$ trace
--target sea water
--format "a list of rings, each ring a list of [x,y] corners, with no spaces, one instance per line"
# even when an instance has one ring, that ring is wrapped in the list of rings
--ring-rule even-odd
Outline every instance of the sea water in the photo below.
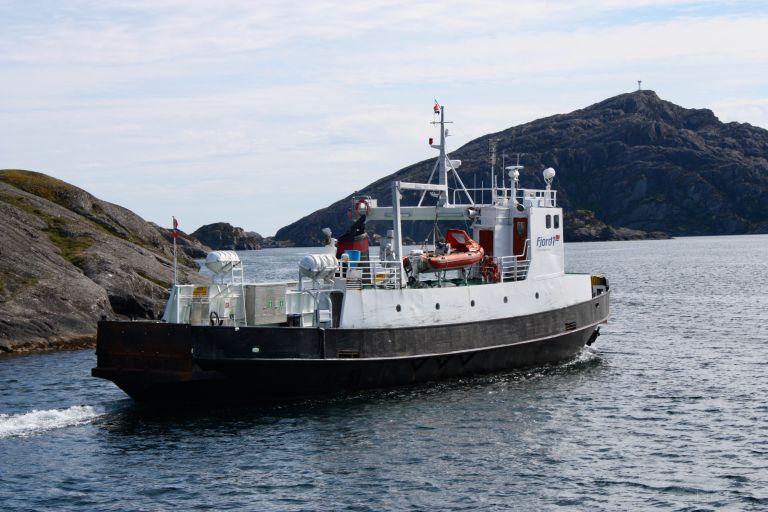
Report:
[[[229,407],[171,411],[137,406],[110,382],[88,376],[96,361],[92,350],[0,358],[0,510],[620,510],[768,510],[768,236],[737,236],[567,245],[568,271],[606,273],[612,288],[612,316],[595,345],[562,364],[274,407]],[[296,261],[311,248],[242,252],[248,270],[263,279],[296,279]]]

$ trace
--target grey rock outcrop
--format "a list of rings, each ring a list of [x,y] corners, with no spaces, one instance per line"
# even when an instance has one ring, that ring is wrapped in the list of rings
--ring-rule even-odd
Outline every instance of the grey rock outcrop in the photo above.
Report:
[[[278,248],[294,245],[289,242],[278,242],[272,237],[263,237],[258,233],[251,231],[246,231],[240,227],[235,227],[228,223],[223,222],[219,222],[202,226],[188,236],[197,242],[208,250],[212,249],[217,250],[255,250],[267,248]],[[197,258],[204,258],[205,254],[193,257]]]
[[[172,250],[165,232],[124,208],[98,199],[78,188],[40,173],[3,169],[0,173],[0,351],[13,352],[51,348],[72,348],[94,343],[97,320],[103,316],[110,318],[156,318],[164,306],[172,278]],[[179,253],[179,282],[204,282],[193,259],[182,249]],[[197,242],[189,241],[190,247],[197,247]]]
[[[564,216],[564,236],[566,242],[593,241],[641,240],[648,239],[670,239],[669,235],[663,232],[649,232],[620,227],[616,228],[609,226],[595,217],[595,213],[587,210],[577,210],[573,212],[566,212]]]
[[[189,235],[204,244],[215,250],[256,250],[261,249],[263,237],[257,233],[253,232],[246,232],[242,227],[235,227],[228,223],[220,222],[202,226]]]

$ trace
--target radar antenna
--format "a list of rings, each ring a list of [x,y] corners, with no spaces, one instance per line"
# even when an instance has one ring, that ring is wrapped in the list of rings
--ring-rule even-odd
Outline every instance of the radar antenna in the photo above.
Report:
[[[543,172],[543,177],[545,181],[546,185],[546,190],[549,191],[551,190],[551,186],[554,178],[556,174],[555,170],[551,167],[547,167]]]

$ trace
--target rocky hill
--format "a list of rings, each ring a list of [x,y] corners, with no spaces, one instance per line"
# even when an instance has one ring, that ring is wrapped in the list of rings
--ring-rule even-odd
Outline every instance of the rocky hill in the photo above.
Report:
[[[189,235],[205,245],[215,250],[256,250],[264,248],[273,248],[288,245],[278,243],[271,237],[262,237],[259,233],[253,232],[246,232],[242,227],[235,227],[228,223],[224,222],[220,222],[202,226]]]
[[[103,316],[110,318],[156,318],[164,306],[172,278],[171,232],[147,222],[127,209],[98,199],[83,190],[44,174],[17,170],[0,170],[0,353],[51,348],[72,348],[94,343],[97,320]],[[193,258],[204,254],[208,249],[182,233],[178,238],[179,282],[203,282]]]
[[[192,232],[191,236],[215,250],[254,250],[261,249],[261,243],[263,239],[258,233],[246,232],[241,227],[233,227],[230,223],[220,222],[203,226]]]
[[[756,233],[768,233],[768,130],[741,123],[723,123],[708,109],[687,109],[660,99],[652,90],[620,95],[571,113],[548,117],[478,138],[452,152],[450,157],[463,160],[459,174],[466,185],[490,183],[489,141],[497,140],[497,154],[522,155],[521,186],[542,189],[541,169],[552,166],[558,171],[555,181],[559,202],[568,214],[583,210],[592,224],[603,223],[607,229],[582,229],[578,234],[567,225],[566,239],[602,239],[616,235],[619,239],[631,232],[635,236],[660,236],[659,232],[674,236]],[[279,230],[274,239],[302,245],[316,245],[322,240],[320,229],[329,225],[335,233],[343,233],[349,222],[345,213],[351,205],[351,195]],[[371,184],[358,192],[378,198],[380,204],[391,204],[389,184],[392,180],[426,181],[435,162],[434,158],[404,168]],[[419,226],[414,226],[406,235],[419,240]]]

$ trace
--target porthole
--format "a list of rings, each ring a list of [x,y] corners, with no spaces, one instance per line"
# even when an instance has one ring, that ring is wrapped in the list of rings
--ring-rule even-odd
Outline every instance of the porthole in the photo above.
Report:
[[[504,304],[505,303],[508,303],[508,298],[506,295],[503,299]]]
[[[537,299],[539,298],[539,294],[537,291],[535,294],[535,298]]]
[[[436,303],[435,308],[437,310],[441,309],[440,308],[440,304],[438,303]]]
[[[396,310],[397,312],[401,312],[401,305],[397,304],[399,305],[396,305]]]
[[[473,307],[475,306],[475,300],[471,300],[470,304],[472,308]]]

